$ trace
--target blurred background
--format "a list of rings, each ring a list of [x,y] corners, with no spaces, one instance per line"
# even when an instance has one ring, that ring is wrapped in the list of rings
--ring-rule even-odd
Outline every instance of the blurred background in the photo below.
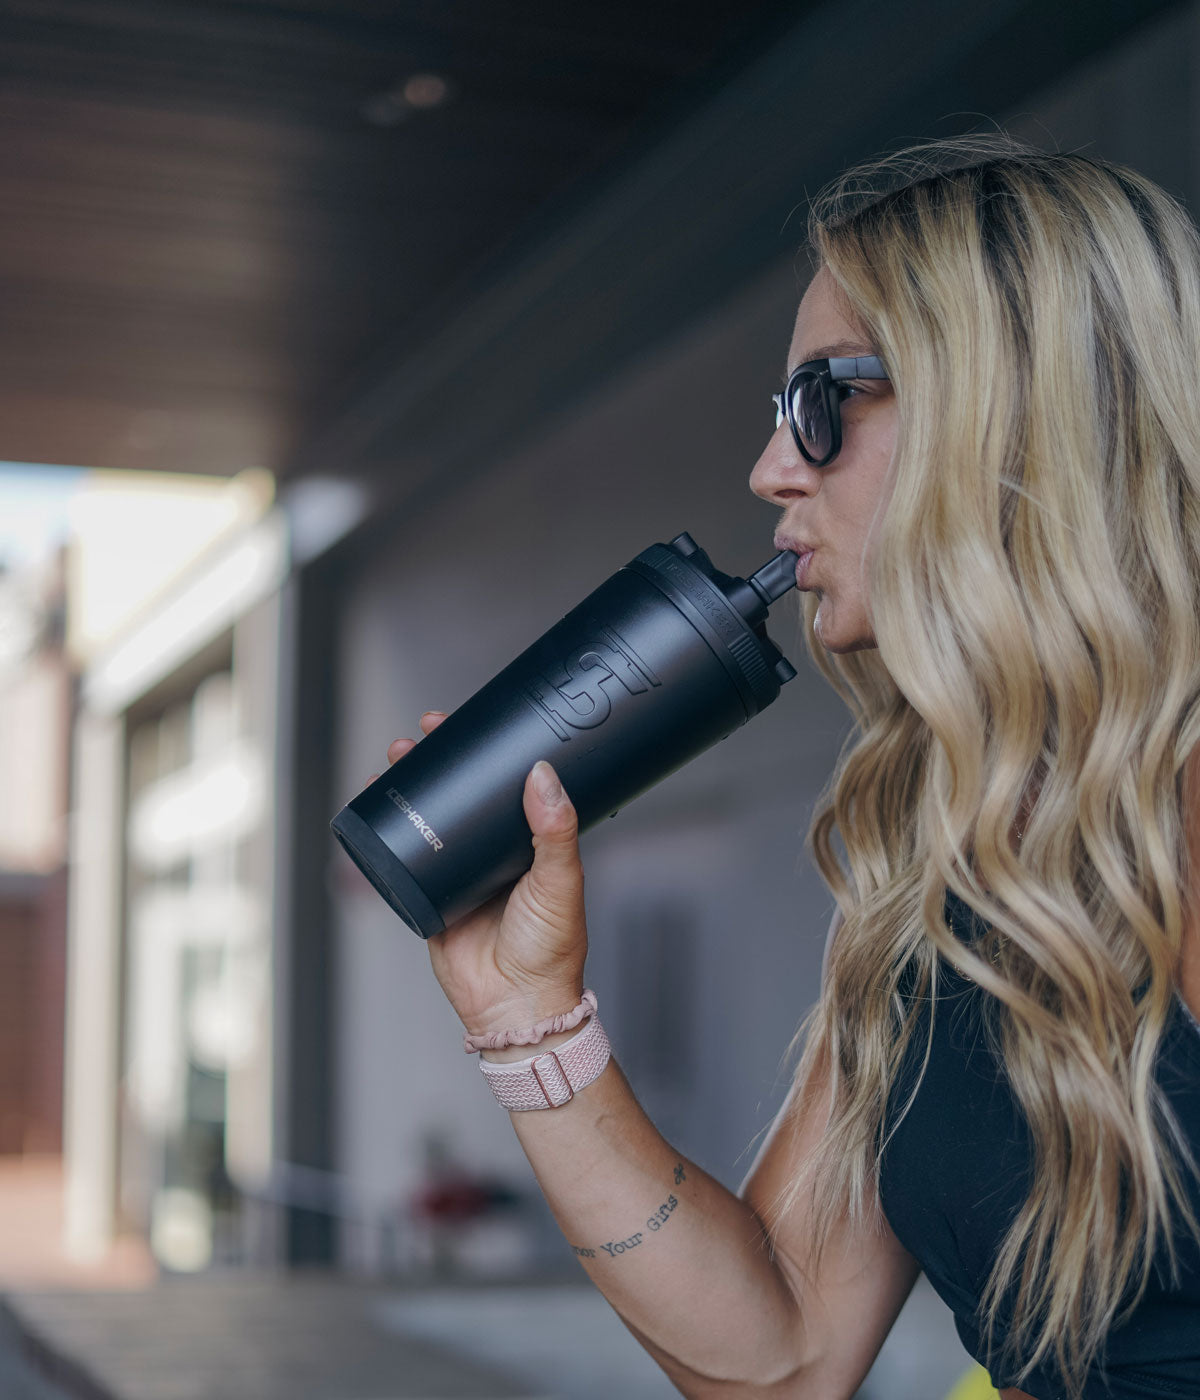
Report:
[[[0,1174],[0,1390],[6,1396],[176,1397],[655,1396],[676,1393],[576,1265],[429,969],[427,952],[339,850],[327,825],[429,706],[452,710],[589,591],[648,544],[689,530],[726,572],[746,574],[770,557],[775,512],[748,492],[808,270],[799,252],[808,195],[846,163],[890,146],[989,126],[1133,164],[1196,209],[1200,201],[1200,4],[1119,0],[863,0],[592,0],[9,0],[0,11]],[[794,602],[776,608],[771,631],[801,671],[765,715],[584,838],[591,938],[588,974],[619,1060],[651,1118],[680,1151],[736,1190],[786,1090],[783,1051],[813,999],[832,905],[803,846],[808,820],[849,726],[841,704],[804,660]],[[921,1280],[860,1396],[940,1398],[969,1366],[947,1310]]]

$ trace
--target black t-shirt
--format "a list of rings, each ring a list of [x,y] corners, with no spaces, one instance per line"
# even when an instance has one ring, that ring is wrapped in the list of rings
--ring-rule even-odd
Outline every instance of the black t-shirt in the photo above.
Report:
[[[932,1052],[918,1096],[885,1148],[880,1186],[881,1207],[894,1233],[921,1264],[932,1285],[954,1313],[957,1330],[969,1354],[987,1365],[976,1310],[1002,1238],[1028,1193],[1032,1156],[1027,1126],[1000,1064],[990,1053],[980,1017],[986,992],[940,959]],[[1084,1390],[1085,1400],[1200,1400],[1200,1248],[1181,1221],[1175,1234],[1181,1285],[1172,1291],[1164,1240],[1155,1256],[1154,1273],[1131,1321],[1109,1333],[1103,1367],[1094,1365]],[[1200,1164],[1200,1025],[1177,994],[1159,1054],[1156,1074]],[[924,1053],[930,1009],[926,998],[887,1112],[892,1124],[915,1083]],[[948,889],[945,908],[949,927],[966,942],[980,931],[974,911]],[[1052,1362],[1019,1382],[1037,1400],[1058,1400],[1063,1392]],[[994,1356],[998,1358],[1015,1291],[1006,1298],[996,1331]],[[1200,1180],[1189,1180],[1190,1201],[1200,1219]],[[992,1372],[997,1387],[1017,1384],[1015,1378]]]

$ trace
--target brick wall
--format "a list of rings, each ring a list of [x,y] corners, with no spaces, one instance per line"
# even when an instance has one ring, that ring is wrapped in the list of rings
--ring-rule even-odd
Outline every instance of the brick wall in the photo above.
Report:
[[[62,1150],[62,1093],[66,931],[65,870],[48,876],[0,878],[0,1154],[55,1153]]]

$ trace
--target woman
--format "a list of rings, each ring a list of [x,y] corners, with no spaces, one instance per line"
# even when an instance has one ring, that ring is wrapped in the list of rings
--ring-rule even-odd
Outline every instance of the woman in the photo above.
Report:
[[[1193,895],[1200,843],[1188,830],[1200,725],[1200,237],[1178,203],[1135,172],[1075,154],[1048,154],[1002,135],[928,143],[855,168],[818,195],[809,218],[814,274],[798,310],[775,432],[751,474],[752,490],[781,509],[776,545],[812,555],[798,565],[810,654],[858,720],[811,830],[816,862],[838,902],[818,1002],[800,1028],[793,1088],[736,1197],[672,1149],[645,1116],[612,1058],[552,1112],[514,1111],[513,1124],[563,1232],[597,1286],[685,1395],[849,1398],[868,1370],[922,1267],[954,1311],[961,1336],[1008,1400],[1200,1395],[1200,920]],[[587,940],[575,813],[548,765],[537,766],[524,789],[535,862],[513,890],[428,942],[434,972],[486,1063],[516,1063],[578,1041],[595,1018],[582,996]],[[848,853],[845,873],[830,841],[836,826]]]

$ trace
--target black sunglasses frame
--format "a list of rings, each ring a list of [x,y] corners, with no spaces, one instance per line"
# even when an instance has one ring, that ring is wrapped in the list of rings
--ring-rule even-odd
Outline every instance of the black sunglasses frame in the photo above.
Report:
[[[806,461],[816,467],[823,467],[833,460],[842,445],[840,397],[833,386],[840,381],[859,379],[890,379],[886,369],[878,356],[830,357],[805,362],[790,372],[785,389],[772,395],[777,410],[777,424],[786,418],[798,449]],[[814,457],[805,444],[795,419],[793,406],[797,384],[802,377],[815,380],[821,392],[823,405],[829,423],[831,448],[823,458]]]

